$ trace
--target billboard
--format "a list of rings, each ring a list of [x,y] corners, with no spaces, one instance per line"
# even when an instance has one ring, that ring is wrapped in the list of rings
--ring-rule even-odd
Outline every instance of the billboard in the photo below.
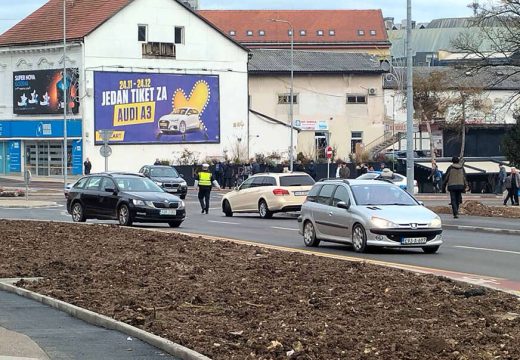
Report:
[[[23,71],[13,73],[13,113],[21,115],[58,114],[63,114],[65,96],[69,99],[68,106],[68,111],[77,114],[79,110],[79,98],[78,83],[79,75],[78,68],[71,68],[67,70],[67,75],[64,80],[63,73],[63,69]]]
[[[96,144],[102,144],[99,130],[114,130],[109,143],[118,144],[142,144],[165,143],[169,144],[190,143],[220,143],[220,114],[219,81],[218,75],[201,75],[113,72],[94,72],[94,107]]]

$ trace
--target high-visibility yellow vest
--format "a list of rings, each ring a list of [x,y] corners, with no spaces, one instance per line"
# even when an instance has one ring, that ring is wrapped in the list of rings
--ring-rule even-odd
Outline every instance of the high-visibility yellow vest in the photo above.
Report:
[[[201,186],[210,186],[212,185],[211,180],[212,175],[208,172],[199,172],[198,177],[199,177],[198,181],[198,185]]]

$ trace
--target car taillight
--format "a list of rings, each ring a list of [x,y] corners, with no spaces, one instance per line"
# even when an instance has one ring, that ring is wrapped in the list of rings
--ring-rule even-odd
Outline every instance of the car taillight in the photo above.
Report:
[[[274,188],[273,193],[275,196],[279,196],[290,195],[289,191],[284,189],[275,189]]]

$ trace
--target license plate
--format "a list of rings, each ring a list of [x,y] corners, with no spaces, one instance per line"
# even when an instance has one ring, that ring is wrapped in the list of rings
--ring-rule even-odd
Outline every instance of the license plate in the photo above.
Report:
[[[308,193],[308,191],[295,191],[294,194],[296,196],[306,196]]]
[[[165,210],[160,210],[160,215],[176,215],[176,210],[174,209],[163,209]]]
[[[415,237],[413,238],[402,238],[401,242],[403,245],[422,244],[426,244],[427,240],[427,238],[425,237]]]

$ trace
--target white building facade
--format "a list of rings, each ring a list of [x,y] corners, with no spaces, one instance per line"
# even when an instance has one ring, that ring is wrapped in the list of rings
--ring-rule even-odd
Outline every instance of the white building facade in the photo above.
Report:
[[[0,164],[0,173],[16,173],[28,168],[36,175],[63,175],[63,104],[60,84],[64,84],[68,96],[67,133],[69,139],[67,161],[69,174],[81,174],[84,158],[90,158],[94,172],[104,171],[104,158],[100,155],[101,139],[99,130],[112,130],[109,144],[112,150],[109,160],[111,170],[138,171],[141,166],[153,162],[156,158],[177,162],[182,153],[189,152],[198,162],[210,158],[232,157],[237,138],[248,140],[248,51],[224,35],[181,3],[174,0],[137,0],[116,9],[91,30],[77,36],[68,35],[66,64],[67,76],[63,79],[63,45],[56,41],[41,41],[37,44],[18,39],[13,29],[0,36],[0,81],[7,86],[0,88],[0,154],[3,160]],[[78,0],[68,7],[70,25],[74,26],[73,17],[90,6],[86,0]],[[38,12],[41,17],[50,16],[62,2],[52,0]],[[59,23],[59,14],[53,15]],[[92,7],[91,12],[101,11]]]

